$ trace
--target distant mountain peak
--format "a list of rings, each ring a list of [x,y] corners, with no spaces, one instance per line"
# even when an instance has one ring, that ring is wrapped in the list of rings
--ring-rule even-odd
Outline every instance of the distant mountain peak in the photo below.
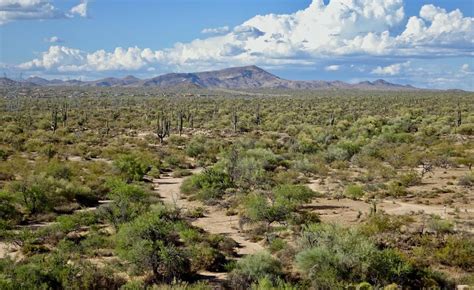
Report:
[[[100,87],[151,87],[172,88],[176,87],[183,88],[232,89],[291,89],[306,90],[339,89],[374,90],[417,90],[415,87],[394,84],[381,79],[372,82],[368,81],[364,81],[357,84],[350,84],[340,81],[295,81],[283,79],[255,65],[247,65],[249,66],[232,67],[219,70],[190,73],[170,73],[147,79],[142,80],[132,75],[128,75],[123,78],[110,77],[92,81],[68,80],[69,81],[53,80],[48,80],[38,77],[31,77],[20,84],[23,86],[33,85],[42,86],[77,86]],[[19,82],[7,79],[0,82],[0,86],[9,86],[18,84]]]

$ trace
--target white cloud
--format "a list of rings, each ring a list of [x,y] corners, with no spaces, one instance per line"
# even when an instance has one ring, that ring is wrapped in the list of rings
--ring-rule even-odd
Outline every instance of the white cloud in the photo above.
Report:
[[[0,3],[0,25],[2,25],[15,20],[36,19],[58,18],[61,17],[61,13],[47,0],[2,0]]]
[[[405,68],[409,67],[411,63],[408,61],[409,62],[393,64],[388,66],[384,67],[379,66],[372,71],[373,74],[384,75],[391,75],[389,76],[399,75],[401,72],[403,68]]]
[[[75,15],[77,15],[81,17],[87,17],[88,15],[88,1],[86,0],[82,0],[81,3],[71,8],[68,14],[67,13],[68,17],[72,17]]]
[[[229,26],[221,26],[223,27],[211,28],[206,28],[201,31],[201,33],[206,34],[214,34],[212,35],[223,34],[228,33],[230,30]]]
[[[58,9],[53,5],[51,0],[0,0],[0,26],[13,21],[24,20],[34,20],[55,19],[68,17],[72,17],[75,15],[83,16],[87,14],[87,2],[83,2],[71,9],[71,13],[66,13]]]
[[[63,46],[51,46],[47,52],[42,53],[41,58],[35,59],[31,61],[21,64],[18,68],[29,70],[57,70],[62,71],[64,68],[72,66],[79,66],[84,64],[85,59],[84,54],[85,53],[77,49],[68,48]]]
[[[326,66],[325,69],[327,71],[337,71],[339,70],[341,66],[339,65],[328,65],[330,66]]]
[[[415,16],[410,17],[403,33],[396,38],[398,46],[404,46],[413,49],[418,49],[423,46],[431,52],[442,53],[447,51],[444,48],[449,48],[453,50],[456,48],[471,48],[474,43],[474,18],[470,17],[464,17],[459,9],[449,12],[444,9],[430,5],[424,5],[420,11],[420,17]]]
[[[459,10],[450,11],[431,5],[424,5],[420,10],[419,16],[413,16],[404,24],[405,15],[402,0],[331,0],[326,6],[323,0],[314,0],[309,7],[291,14],[279,14],[258,15],[233,28],[225,27],[203,30],[203,33],[218,33],[203,39],[197,39],[187,43],[177,43],[173,47],[162,50],[143,49],[136,47],[120,48],[110,51],[83,52],[72,48],[53,46],[38,58],[20,65],[25,68],[40,70],[71,71],[83,71],[146,70],[151,67],[161,70],[164,68],[175,71],[227,67],[225,66],[255,64],[269,67],[290,65],[305,66],[320,65],[322,61],[336,60],[340,63],[355,56],[369,58],[373,61],[381,60],[394,62],[390,65],[378,67],[372,70],[373,74],[392,76],[402,73],[407,66],[406,59],[422,59],[428,57],[472,56],[474,39],[473,18],[463,16]],[[79,15],[87,15],[87,2],[82,2],[74,12]],[[325,63],[327,70],[335,70],[336,66],[330,63]],[[400,31],[402,27],[402,32],[395,36],[393,31]],[[39,2],[44,0],[29,0]]]
[[[63,43],[64,41],[64,40],[57,36],[52,36],[50,37],[45,39],[45,42],[52,43]]]

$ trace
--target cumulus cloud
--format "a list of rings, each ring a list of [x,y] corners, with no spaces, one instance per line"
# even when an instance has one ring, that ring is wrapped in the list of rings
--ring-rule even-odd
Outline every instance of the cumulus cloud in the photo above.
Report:
[[[420,9],[419,17],[415,16],[409,18],[408,22],[405,29],[401,35],[395,39],[399,46],[405,46],[411,48],[425,47],[432,51],[445,52],[442,47],[455,48],[462,48],[471,47],[474,43],[474,18],[470,17],[464,17],[462,13],[459,9],[449,12],[444,9],[430,5],[425,5]]]
[[[339,65],[328,65],[330,66],[326,66],[325,69],[327,71],[337,71],[339,70],[341,66]]]
[[[10,22],[20,20],[28,20],[55,19],[68,17],[72,17],[76,14],[82,16],[83,13],[87,14],[87,2],[83,2],[74,8],[75,12],[71,14],[60,10],[55,7],[50,0],[0,0],[0,26]]]
[[[74,15],[77,15],[81,17],[87,17],[88,15],[88,1],[86,0],[82,0],[81,3],[76,6],[72,7],[67,15],[69,16],[67,17],[74,17]]]
[[[373,74],[384,75],[388,75],[392,76],[400,74],[403,68],[406,68],[410,66],[411,62],[409,61],[408,61],[404,63],[398,63],[394,64],[384,67],[379,66],[372,71]]]
[[[233,28],[225,27],[203,30],[203,33],[217,33],[206,38],[184,43],[177,43],[173,47],[161,50],[143,49],[137,47],[125,48],[117,48],[113,51],[83,52],[72,48],[53,46],[39,57],[21,65],[32,69],[73,70],[81,71],[146,70],[151,67],[159,69],[165,67],[176,71],[183,70],[254,64],[267,66],[304,65],[314,65],[324,59],[337,59],[343,61],[355,56],[382,60],[399,59],[390,65],[377,67],[372,70],[373,74],[393,76],[401,73],[408,64],[399,60],[406,59],[446,56],[472,56],[472,46],[474,42],[473,18],[464,16],[459,10],[450,11],[431,5],[426,5],[421,8],[418,16],[413,16],[405,23],[405,14],[402,0],[332,0],[326,5],[323,0],[313,0],[309,7],[291,14],[278,14],[258,15]],[[87,2],[81,2],[81,8],[73,9],[77,15],[87,15]],[[336,65],[326,63],[328,71],[339,69]],[[29,1],[43,2],[43,0],[22,0]],[[393,34],[401,29],[401,34]]]
[[[221,26],[223,27],[211,28],[206,28],[201,31],[201,33],[206,34],[211,34],[215,35],[228,33],[230,30],[229,26]]]
[[[50,37],[45,39],[45,42],[52,43],[63,43],[64,41],[64,40],[57,36],[52,36]]]
[[[473,73],[469,64],[464,64],[462,65],[460,70],[462,74],[467,75],[467,74],[471,74]]]
[[[76,49],[69,48],[62,46],[51,46],[47,52],[42,53],[41,57],[25,63],[19,65],[19,68],[29,70],[56,70],[63,71],[65,68],[73,66],[76,67],[84,64],[85,60],[85,53],[80,50]]]

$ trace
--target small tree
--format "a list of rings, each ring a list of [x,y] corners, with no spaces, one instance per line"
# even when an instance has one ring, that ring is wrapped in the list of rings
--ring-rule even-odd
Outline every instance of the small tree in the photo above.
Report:
[[[150,166],[144,162],[141,158],[135,155],[131,154],[126,154],[128,155],[123,155],[118,158],[114,163],[115,167],[119,169],[120,172],[124,178],[128,182],[137,181],[141,181],[145,175],[150,169]]]
[[[166,209],[160,207],[160,209],[141,215],[133,221],[120,227],[117,236],[117,251],[120,257],[129,261],[139,270],[151,270],[154,280],[169,283],[176,279],[184,279],[190,272],[190,262],[185,252],[178,248],[179,238],[174,229],[173,220]]]
[[[101,209],[102,214],[116,229],[122,224],[132,220],[148,209],[148,194],[140,187],[136,185],[127,184],[121,181],[113,180],[108,182],[108,186],[110,189],[108,196],[113,202],[102,208]]]

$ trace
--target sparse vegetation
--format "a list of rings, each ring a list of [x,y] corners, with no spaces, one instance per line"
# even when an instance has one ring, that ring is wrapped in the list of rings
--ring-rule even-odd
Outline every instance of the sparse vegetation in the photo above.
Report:
[[[191,89],[183,96],[183,91],[136,88],[58,88],[25,88],[28,98],[0,98],[0,289],[211,289],[215,283],[235,289],[305,289],[358,287],[362,289],[448,288],[472,279],[474,263],[472,227],[473,208],[472,129],[474,122],[472,94],[463,92],[281,91],[222,92]],[[208,281],[209,272],[217,277],[212,283]],[[462,124],[458,124],[458,107],[462,114]],[[75,97],[65,98],[75,90]]]

